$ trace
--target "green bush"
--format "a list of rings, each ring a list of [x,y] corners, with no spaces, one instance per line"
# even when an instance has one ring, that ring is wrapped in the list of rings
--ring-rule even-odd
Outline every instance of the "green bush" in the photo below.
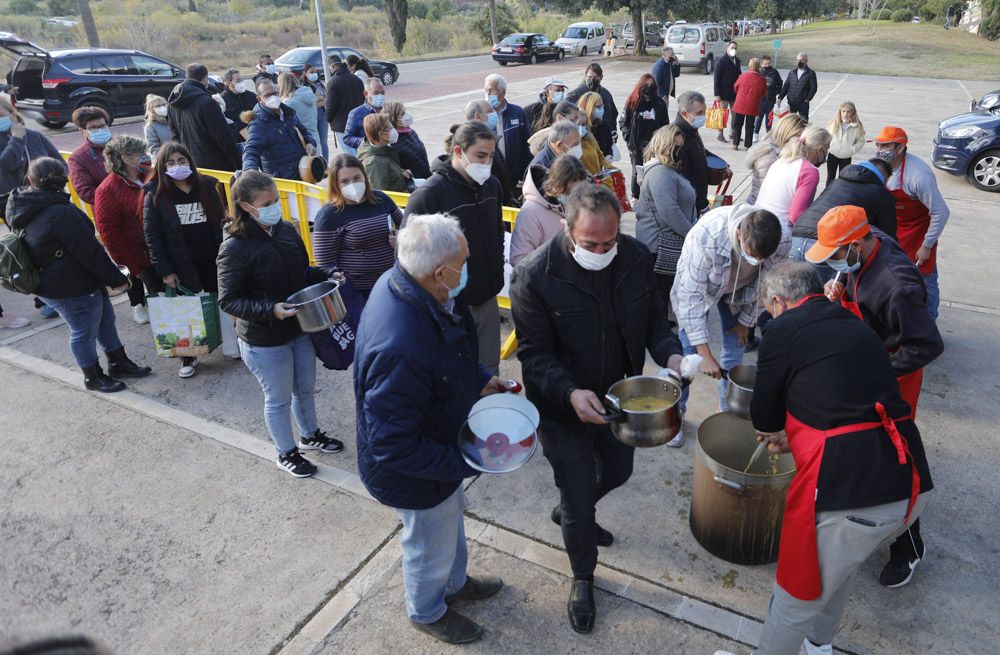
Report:
[[[44,13],[43,8],[37,0],[12,0],[9,6],[9,11],[16,15],[21,15],[25,16],[36,15]]]
[[[891,13],[890,17],[893,22],[910,22],[913,17],[913,12],[908,9],[898,9]]]
[[[513,11],[506,3],[496,3],[496,30],[498,39],[502,39],[509,34],[518,32],[521,30]],[[471,32],[481,38],[482,42],[488,44],[492,43],[491,27],[488,8],[484,7],[470,26]]]

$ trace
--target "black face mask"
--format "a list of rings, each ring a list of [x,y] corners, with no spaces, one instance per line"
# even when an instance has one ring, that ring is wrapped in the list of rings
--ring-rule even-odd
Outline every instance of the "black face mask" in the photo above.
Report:
[[[643,95],[647,97],[652,97],[655,92],[655,84],[648,84],[643,86],[642,91]]]
[[[590,79],[585,79],[585,83],[588,89],[592,91],[596,91],[600,86],[602,80],[595,78]]]
[[[797,67],[800,69],[804,69],[806,65],[806,63],[802,61],[798,61],[800,62],[797,62]]]

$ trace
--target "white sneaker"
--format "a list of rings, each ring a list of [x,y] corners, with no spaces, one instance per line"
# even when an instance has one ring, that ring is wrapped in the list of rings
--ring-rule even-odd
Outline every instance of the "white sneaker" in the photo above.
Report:
[[[137,305],[132,308],[133,321],[137,324],[141,325],[148,324],[150,321],[147,307],[143,305]]]
[[[803,642],[803,652],[807,655],[833,655],[833,649],[832,644],[825,644],[819,645],[813,644],[807,637]]]
[[[179,378],[189,378],[195,375],[195,370],[199,362],[197,358],[192,358],[190,363],[181,366],[179,370]]]
[[[679,448],[683,446],[684,442],[684,434],[683,429],[679,429],[675,437],[665,445],[669,446],[667,447]]]
[[[11,315],[0,316],[0,328],[15,329],[20,329],[30,325],[31,321],[28,319],[23,317]]]

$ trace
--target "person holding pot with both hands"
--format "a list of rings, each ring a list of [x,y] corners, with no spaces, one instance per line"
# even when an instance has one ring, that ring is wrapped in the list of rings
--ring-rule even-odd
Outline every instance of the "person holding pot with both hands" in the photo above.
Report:
[[[217,260],[220,309],[237,318],[237,332],[243,361],[259,382],[264,393],[265,421],[278,452],[277,466],[295,477],[309,477],[317,471],[316,465],[301,456],[299,449],[334,453],[343,450],[343,442],[325,435],[318,427],[314,398],[316,354],[311,337],[302,331],[295,317],[296,308],[285,301],[292,294],[329,278],[329,271],[309,266],[308,253],[296,230],[283,219],[277,188],[272,178],[258,171],[246,171],[239,176],[231,188],[232,202],[230,218]],[[292,413],[300,434],[300,442],[296,444],[291,425]]]
[[[680,375],[681,345],[669,327],[665,303],[654,287],[652,257],[645,245],[619,232],[621,210],[615,194],[603,186],[583,184],[574,186],[565,208],[565,230],[523,260],[515,269],[511,281],[511,302],[527,396],[539,409],[541,417],[539,435],[545,456],[552,466],[561,501],[552,511],[551,519],[560,525],[574,575],[567,608],[571,628],[583,634],[593,631],[596,614],[593,581],[599,546],[611,546],[615,537],[596,523],[595,506],[600,499],[629,480],[633,467],[634,448],[616,440],[605,420],[601,397],[610,386],[628,376],[641,374],[647,348],[656,362]]]

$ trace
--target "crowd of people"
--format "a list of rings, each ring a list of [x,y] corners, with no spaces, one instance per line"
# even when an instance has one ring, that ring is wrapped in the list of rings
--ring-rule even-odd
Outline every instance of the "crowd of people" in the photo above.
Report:
[[[315,406],[316,350],[286,298],[328,278],[353,285],[365,301],[355,344],[357,454],[361,478],[374,497],[397,510],[403,523],[403,571],[407,614],[415,627],[451,644],[475,641],[484,629],[450,606],[494,595],[503,585],[497,577],[467,575],[461,480],[476,473],[462,459],[454,438],[478,397],[510,390],[499,375],[500,319],[497,297],[505,283],[504,205],[519,208],[510,239],[511,305],[526,394],[540,411],[539,437],[561,498],[550,517],[560,526],[574,576],[566,613],[574,631],[591,632],[597,620],[593,581],[599,548],[613,545],[614,535],[596,523],[595,505],[631,477],[634,452],[611,435],[601,399],[610,384],[643,371],[647,350],[666,376],[691,375],[691,367],[718,381],[718,406],[726,410],[726,372],[740,363],[761,327],[758,387],[751,413],[759,435],[774,452],[792,452],[800,471],[788,497],[777,580],[760,654],[827,653],[845,607],[852,573],[881,544],[892,540],[891,556],[879,578],[887,588],[905,585],[925,553],[917,519],[932,484],[914,421],[923,368],[941,353],[935,253],[949,213],[927,164],[908,152],[906,131],[887,125],[876,135],[877,158],[853,163],[867,139],[856,105],[845,101],[825,128],[808,122],[818,82],[803,52],[784,80],[765,55],[743,68],[734,41],[716,68],[713,107],[731,110],[716,139],[745,147],[753,184],[747,201],[728,206],[709,193],[709,153],[700,135],[710,106],[702,93],[677,91],[678,64],[670,48],[634,85],[620,112],[599,64],[590,63],[578,87],[550,77],[526,108],[507,100],[507,80],[493,73],[434,158],[413,128],[414,118],[360,62],[330,58],[325,89],[315,68],[280,75],[264,54],[250,83],[235,68],[225,72],[223,93],[211,94],[206,67],[194,63],[168,98],[147,97],[145,139],[110,133],[110,117],[99,107],[81,107],[72,116],[83,140],[65,165],[48,139],[26,126],[7,96],[0,96],[0,196],[8,225],[20,231],[42,275],[37,302],[68,322],[71,348],[89,389],[110,393],[125,387],[119,379],[150,374],[124,354],[108,292],[126,291],[135,323],[149,322],[146,298],[169,287],[217,293],[221,321],[235,328],[239,356],[262,387],[265,420],[281,469],[299,478],[317,470],[301,451],[340,452],[344,444],[320,430]],[[327,158],[327,200],[312,222],[313,260],[281,204],[274,178],[297,179],[302,157]],[[607,179],[620,159],[619,132],[633,166],[626,198]],[[623,199],[636,207],[636,239],[620,232]],[[202,169],[236,172],[228,198]],[[93,210],[94,224],[68,200],[67,181]],[[843,520],[873,528],[862,542],[849,540]],[[709,314],[718,314],[722,353],[712,351]],[[198,359],[182,358],[179,377],[193,377]],[[25,319],[0,314],[0,327],[24,327]],[[819,474],[819,461],[837,467],[837,482]],[[385,191],[411,193],[403,211]],[[829,439],[847,433],[857,452]],[[107,354],[107,374],[98,361],[97,345]],[[822,164],[827,163],[826,187],[819,193]],[[668,445],[684,445],[682,430]]]

